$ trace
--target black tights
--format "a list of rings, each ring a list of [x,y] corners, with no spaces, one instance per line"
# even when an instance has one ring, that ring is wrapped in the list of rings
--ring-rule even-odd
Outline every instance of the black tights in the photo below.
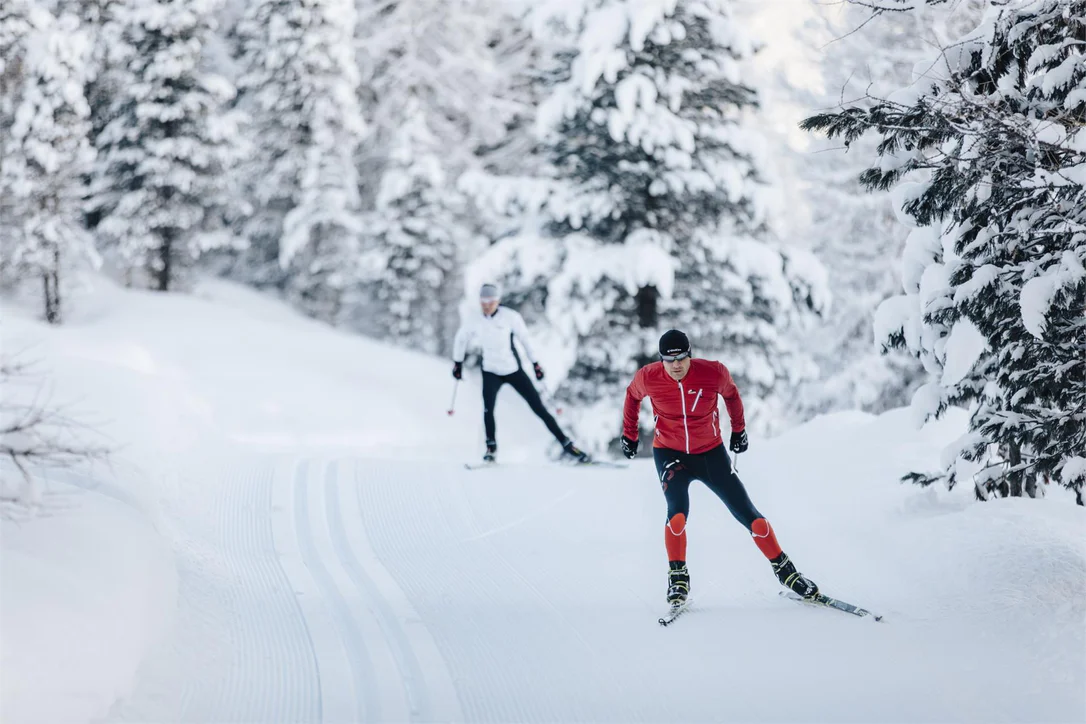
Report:
[[[753,505],[742,483],[733,469],[725,448],[722,444],[701,454],[688,454],[680,451],[657,448],[653,449],[656,466],[666,500],[668,521],[681,512],[688,519],[690,506],[689,489],[690,483],[696,479],[700,480],[723,501],[733,516],[750,531],[753,522],[762,516]]]
[[[559,442],[564,444],[567,439],[554,418],[544,405],[535,387],[523,369],[509,375],[498,375],[484,371],[483,376],[484,419],[486,435],[488,443],[496,443],[496,429],[494,409],[498,393],[503,384],[508,383],[516,390]]]

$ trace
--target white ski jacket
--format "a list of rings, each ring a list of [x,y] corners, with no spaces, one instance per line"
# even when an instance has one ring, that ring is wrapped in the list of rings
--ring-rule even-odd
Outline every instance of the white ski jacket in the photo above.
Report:
[[[517,311],[500,305],[493,315],[488,317],[480,310],[465,319],[456,334],[453,345],[453,358],[455,362],[463,362],[469,345],[481,349],[483,370],[498,375],[509,375],[521,368],[519,357],[514,344],[514,339],[519,340],[528,356],[530,362],[534,364],[537,359],[528,339],[526,325],[523,318]]]

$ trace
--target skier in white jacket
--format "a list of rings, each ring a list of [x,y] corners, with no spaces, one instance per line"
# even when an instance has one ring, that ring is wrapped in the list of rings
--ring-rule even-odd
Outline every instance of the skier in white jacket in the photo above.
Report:
[[[521,342],[532,364],[536,379],[542,380],[544,375],[528,338],[526,323],[517,311],[500,305],[499,289],[493,284],[483,284],[480,293],[481,313],[465,319],[456,333],[453,346],[453,377],[461,380],[464,358],[469,345],[478,346],[482,352],[484,419],[486,438],[485,462],[494,462],[497,448],[494,409],[499,389],[507,382],[518,392],[563,447],[564,452],[582,462],[588,462],[588,456],[573,445],[543,403],[538,392],[522,367],[520,357],[515,346],[515,339]]]

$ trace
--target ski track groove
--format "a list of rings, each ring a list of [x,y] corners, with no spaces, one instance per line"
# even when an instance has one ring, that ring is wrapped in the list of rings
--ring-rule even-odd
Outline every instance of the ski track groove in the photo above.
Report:
[[[343,564],[356,586],[365,591],[399,671],[409,706],[411,721],[456,720],[461,718],[458,696],[445,660],[437,647],[432,635],[406,595],[375,553],[364,520],[359,489],[361,485],[358,462],[351,461],[350,475],[344,476],[349,482],[347,495],[341,480],[335,487],[329,480],[328,513],[333,537]],[[335,507],[331,504],[333,488],[340,493]],[[353,525],[345,525],[348,515]]]
[[[471,581],[479,600],[496,600],[502,591],[481,560],[471,567],[466,561],[474,559],[464,554],[446,512],[442,494],[419,496],[413,505],[404,505],[403,483],[386,473],[381,464],[371,461],[366,482],[359,489],[367,529],[374,532],[373,543],[379,557],[399,564],[389,566],[399,584],[412,599],[418,601],[417,607],[425,620],[440,624],[445,616],[462,609],[462,596],[457,595],[462,581]],[[476,696],[469,685],[474,677],[485,677],[493,689],[500,692],[515,690],[517,682],[510,667],[502,666],[486,644],[489,629],[500,628],[510,621],[501,607],[488,611],[486,627],[478,616],[463,616],[457,629],[436,625],[433,630],[435,641],[448,662],[456,684],[465,721],[525,722],[528,712],[508,707],[501,698]],[[436,556],[416,556],[419,547],[431,552],[442,551],[446,554],[439,563]],[[387,534],[391,530],[399,530],[399,535]]]
[[[290,714],[288,721],[306,722],[313,717],[312,702],[318,702],[319,680],[311,636],[297,599],[292,593],[290,583],[274,545],[274,534],[271,517],[274,479],[274,472],[270,472],[264,488],[253,490],[253,510],[262,512],[253,528],[254,536],[260,535],[261,549],[267,551],[274,564],[274,584],[277,589],[286,593],[286,611],[300,624],[305,637],[291,637],[291,660],[275,656],[276,649],[275,642],[267,636],[267,631],[257,627],[255,635],[266,643],[266,660],[274,662],[273,671],[275,685],[284,691],[295,690],[295,699],[289,702],[292,706],[286,710]],[[296,689],[291,685],[298,679],[301,670],[311,672],[304,688]],[[265,722],[274,720],[279,709],[268,705]],[[304,662],[304,667],[298,666],[296,662]],[[315,713],[320,716],[319,708]]]
[[[308,634],[301,636],[286,633],[289,622],[300,621],[304,630],[305,622],[299,618],[294,596],[284,597],[282,593],[289,593],[289,584],[278,562],[271,536],[269,516],[272,470],[253,470],[240,490],[235,511],[222,523],[228,550],[249,554],[232,561],[240,579],[250,572],[255,576],[248,586],[235,588],[232,602],[240,626],[237,633],[245,644],[234,648],[236,658],[227,675],[228,685],[220,692],[225,696],[215,708],[216,715],[234,721],[305,721],[312,713],[306,711],[306,702],[315,699],[312,678],[307,678],[303,686],[297,686],[302,661],[310,671],[314,671],[312,653],[308,648]],[[256,602],[245,600],[247,592],[261,594]]]
[[[352,618],[351,610],[342,590],[337,585],[318,549],[311,521],[310,494],[310,484],[318,491],[322,487],[316,483],[315,476],[309,475],[310,461],[304,460],[298,463],[295,474],[293,502],[295,525],[302,561],[314,579],[321,592],[323,601],[329,609],[345,649],[345,653],[350,667],[355,696],[357,721],[381,722],[380,698],[368,682],[376,682],[377,676],[364,645],[362,633]],[[330,713],[322,712],[322,718]]]
[[[389,568],[433,630],[434,638],[456,678],[466,720],[503,722],[562,721],[584,717],[573,702],[547,694],[554,691],[574,692],[589,673],[591,657],[569,652],[579,650],[592,654],[592,648],[563,612],[501,554],[492,540],[468,540],[479,533],[469,497],[460,489],[464,482],[437,469],[425,484],[399,482],[395,468],[385,471],[381,463],[367,460],[369,472],[359,491],[368,530],[372,531],[375,550],[381,559],[396,563]],[[532,653],[557,651],[561,663],[570,665],[538,666],[530,660]],[[539,604],[537,625],[524,628],[524,616],[534,611],[529,601]],[[493,601],[482,616],[475,614],[473,601]]]
[[[429,721],[429,703],[425,692],[423,676],[416,657],[407,642],[404,633],[390,607],[378,591],[374,583],[364,571],[348,540],[343,520],[338,481],[331,474],[326,481],[326,511],[329,522],[331,535],[339,559],[348,575],[359,590],[364,591],[371,604],[374,615],[389,645],[402,681],[403,688],[409,704],[410,721]]]
[[[161,682],[152,680],[149,699],[141,687],[110,716],[111,721],[279,721],[306,722],[314,720],[315,662],[307,629],[275,551],[270,525],[269,506],[274,466],[237,465],[217,473],[223,484],[216,486],[203,513],[204,528],[192,539],[173,539],[178,549],[179,579],[178,641],[207,640],[215,644],[194,651],[174,649],[161,654],[181,672],[172,694],[163,691]],[[149,663],[156,671],[165,661],[158,659]]]

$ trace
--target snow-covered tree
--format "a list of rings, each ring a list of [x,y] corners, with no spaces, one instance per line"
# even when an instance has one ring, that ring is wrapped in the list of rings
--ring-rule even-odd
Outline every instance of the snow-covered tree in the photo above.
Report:
[[[768,203],[762,143],[749,122],[758,92],[744,81],[742,63],[756,49],[723,0],[689,1],[595,3],[560,20],[575,31],[575,43],[557,56],[556,83],[538,118],[548,175],[483,183],[479,194],[526,215],[528,223],[520,233],[497,243],[473,270],[472,282],[486,276],[503,280],[508,296],[551,342],[565,349],[553,357],[568,371],[557,395],[582,411],[577,438],[594,448],[615,441],[623,390],[637,366],[655,357],[659,335],[670,326],[688,330],[698,354],[726,359],[748,401],[749,419],[756,430],[770,426],[779,385],[797,366],[783,330],[804,308],[821,304],[820,270],[809,256],[776,244],[767,221]]]
[[[361,92],[373,131],[358,153],[368,217],[363,247],[368,268],[378,270],[357,288],[348,326],[409,346],[442,354],[450,351],[462,286],[462,261],[483,249],[483,221],[457,183],[462,174],[493,162],[508,151],[508,127],[531,110],[516,85],[524,76],[523,30],[516,26],[509,3],[502,0],[359,0],[357,51],[361,73]]]
[[[461,252],[471,241],[471,231],[465,226],[465,200],[452,189],[440,142],[429,130],[417,102],[405,105],[406,114],[387,151],[388,157],[376,199],[376,209],[365,218],[366,250],[363,255],[363,266],[370,271],[363,278],[368,308],[374,310],[355,325],[368,334],[435,354],[445,352],[457,327],[457,304],[463,291],[458,274]]]
[[[92,240],[82,226],[82,204],[86,194],[84,176],[95,156],[89,141],[89,108],[83,93],[84,74],[89,52],[89,41],[74,15],[56,17],[24,0],[14,0],[0,19],[5,32],[21,25],[21,42],[13,42],[14,32],[3,43],[6,61],[1,78],[14,60],[19,66],[18,73],[12,72],[12,85],[3,89],[11,113],[4,112],[0,140],[0,208],[3,212],[4,276],[13,279],[34,279],[42,284],[45,319],[51,323],[61,322],[61,286],[65,271],[76,264],[96,261]]]
[[[110,111],[114,100],[125,81],[124,69],[132,50],[125,40],[122,27],[118,19],[118,12],[124,5],[124,0],[78,0],[78,12],[91,43],[87,65],[85,94],[91,109],[92,138],[96,139],[111,118]]]
[[[260,135],[251,162],[245,169],[246,191],[255,209],[243,232],[249,248],[243,257],[252,268],[250,280],[280,286],[308,313],[330,322],[339,319],[345,291],[357,281],[362,222],[359,181],[353,158],[366,130],[357,96],[358,72],[352,49],[356,15],[351,0],[257,0],[249,5],[236,30],[241,42],[243,75],[239,81],[240,103],[252,118],[252,129]]]
[[[901,292],[898,263],[908,230],[897,222],[888,191],[865,192],[858,178],[876,150],[877,140],[869,136],[858,138],[845,153],[840,143],[807,134],[798,139],[803,145],[787,151],[784,157],[795,188],[795,200],[804,206],[792,231],[810,240],[816,254],[828,270],[834,295],[827,315],[808,332],[804,345],[814,353],[820,372],[818,378],[802,385],[792,402],[803,418],[837,409],[857,408],[876,413],[906,405],[922,381],[923,367],[903,349],[881,353],[873,338],[872,322],[878,303]],[[976,25],[987,3],[983,0],[957,0],[952,3],[916,6],[909,12],[884,12],[872,17],[871,9],[856,3],[812,4],[816,14],[797,31],[797,43],[808,50],[809,65],[784,92],[792,102],[803,103],[803,115],[843,103],[862,104],[869,94],[878,95],[910,82],[914,65],[929,56],[932,48],[944,45]],[[810,67],[818,68],[814,84]]]
[[[98,220],[97,233],[104,250],[129,276],[145,270],[154,288],[165,291],[175,285],[195,260],[208,251],[229,246],[234,240],[225,230],[226,215],[237,203],[230,170],[242,149],[235,115],[224,106],[233,97],[233,88],[223,77],[203,71],[203,52],[212,31],[217,0],[134,0],[116,10],[124,41],[133,49],[122,72],[123,81],[111,102],[108,123],[96,139],[99,155],[94,172],[93,210]]]
[[[915,395],[913,405],[925,419],[954,404],[970,407],[970,432],[951,449],[946,468],[939,475],[917,474],[910,477],[923,485],[942,479],[950,486],[971,476],[978,496],[1037,494],[1037,482],[1055,479],[1076,491],[1080,504],[1086,474],[1086,134],[1086,4],[1083,0],[1031,0],[990,9],[976,29],[917,68],[912,83],[887,97],[807,119],[805,127],[824,130],[850,144],[870,130],[879,138],[877,165],[863,173],[868,187],[894,190],[901,219],[912,227],[901,263],[904,293],[879,306],[876,337],[917,355],[932,378]]]

